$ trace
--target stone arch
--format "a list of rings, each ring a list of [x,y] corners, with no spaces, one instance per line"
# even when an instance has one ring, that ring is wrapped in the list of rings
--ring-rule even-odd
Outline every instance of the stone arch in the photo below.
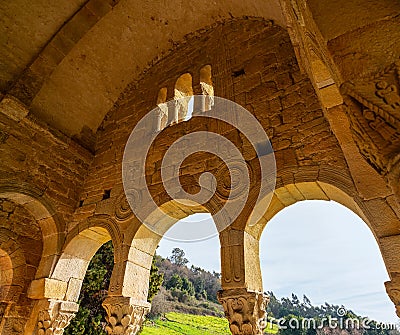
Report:
[[[39,189],[32,185],[26,183],[12,184],[2,183],[0,186],[0,196],[8,199],[24,207],[37,221],[42,233],[43,246],[42,257],[36,274],[36,278],[42,278],[48,276],[52,270],[54,265],[54,262],[61,248],[63,241],[65,228],[65,224],[62,218],[58,215],[51,202]]]
[[[105,243],[112,239],[114,246],[120,246],[121,236],[118,226],[115,224],[114,220],[107,215],[96,215],[79,223],[68,233],[63,247],[60,256],[57,261],[52,272],[48,277],[35,280],[30,287],[30,297],[38,300],[31,314],[25,329],[27,334],[37,331],[50,329],[61,332],[67,326],[79,307],[77,303],[85,274],[90,261],[99,248]]]
[[[16,234],[6,229],[0,228],[0,267],[1,271],[0,280],[1,278],[0,287],[0,302],[12,302],[16,303],[25,286],[26,270],[27,272],[25,255],[23,249],[16,241]]]
[[[186,217],[195,213],[207,213],[212,212],[211,208],[199,205],[195,209],[184,205],[175,201],[167,201],[156,210],[145,220],[146,224],[140,223],[136,217],[131,220],[130,224],[132,228],[125,232],[120,254],[116,260],[114,270],[111,279],[109,291],[109,296],[115,296],[132,297],[138,302],[146,304],[147,299],[150,271],[153,257],[160,241],[168,230],[177,222]]]
[[[155,213],[151,213],[146,221],[148,225],[141,224],[135,216],[128,221],[131,228],[124,233],[124,239],[114,266],[107,298],[103,301],[103,306],[106,310],[108,323],[107,330],[110,334],[114,334],[121,329],[125,330],[129,328],[134,334],[139,330],[145,316],[150,309],[150,305],[147,301],[151,264],[158,244],[166,231],[175,223],[181,219],[194,213],[193,207],[189,208],[182,204],[178,204],[173,201],[168,201],[161,205],[162,211],[158,208]],[[153,226],[160,223],[160,219],[162,224],[164,232],[156,232],[150,229],[147,225]],[[198,212],[209,212],[206,208],[199,206]]]
[[[99,248],[105,243],[111,240],[117,251],[121,243],[121,235],[117,226],[112,219],[105,215],[98,215],[90,218],[86,221],[74,227],[68,234],[60,257],[50,277],[52,279],[64,283],[62,293],[57,298],[75,302],[78,300],[81,285],[86,273],[87,268],[92,258]]]
[[[343,100],[342,96],[339,91],[338,82],[334,78],[332,72],[328,66],[326,61],[324,61],[324,57],[320,56],[316,48],[309,42],[309,53],[308,62],[310,67],[310,71],[312,78],[314,82],[314,87],[323,107],[327,108],[331,108],[342,104]],[[307,44],[307,38],[306,41]]]
[[[189,73],[184,73],[177,79],[175,83],[174,94],[174,99],[176,100],[175,105],[175,120],[171,123],[183,121],[187,117],[189,112],[188,107],[189,101],[193,95],[193,84],[192,75]]]
[[[247,225],[243,245],[247,283],[252,283],[262,289],[261,271],[259,261],[259,241],[262,233],[269,221],[279,212],[297,202],[308,200],[317,200],[334,201],[349,209],[357,215],[367,224],[376,240],[381,252],[389,276],[392,280],[396,278],[400,270],[399,264],[393,257],[393,250],[397,248],[398,240],[398,235],[388,237],[394,240],[388,241],[385,235],[389,233],[381,228],[389,222],[395,226],[394,231],[398,228],[398,219],[392,209],[388,204],[381,203],[379,209],[379,215],[375,212],[377,208],[376,203],[365,201],[358,196],[354,191],[354,186],[350,178],[339,172],[331,171],[320,171],[319,179],[313,181],[307,180],[301,180],[297,182],[282,184],[278,185],[273,194],[271,204],[265,212],[262,219],[255,225],[251,226]]]
[[[0,301],[6,300],[8,295],[9,290],[13,280],[13,266],[12,261],[10,257],[6,252],[1,249],[0,250],[0,270],[1,268],[0,275]]]
[[[0,268],[1,276],[0,289],[0,334],[21,334],[27,319],[29,310],[32,306],[32,301],[27,298],[27,289],[35,274],[28,270],[33,261],[27,262],[27,257],[34,259],[34,257],[29,257],[26,247],[22,246],[19,242],[18,234],[4,228],[0,228]]]

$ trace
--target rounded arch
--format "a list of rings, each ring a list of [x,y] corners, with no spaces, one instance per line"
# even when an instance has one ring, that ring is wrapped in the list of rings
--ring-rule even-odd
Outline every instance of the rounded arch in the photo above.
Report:
[[[72,229],[68,234],[60,257],[55,266],[50,278],[59,281],[64,282],[65,300],[75,302],[78,300],[81,286],[89,264],[92,258],[99,248],[105,243],[112,240],[113,244],[116,249],[121,245],[121,234],[115,222],[109,217],[105,215],[99,215],[91,218],[86,221],[79,224]]]
[[[0,301],[2,301],[7,300],[8,292],[11,286],[13,279],[13,267],[11,259],[7,252],[6,252],[1,249],[0,250]]]
[[[58,215],[52,203],[40,189],[28,183],[0,183],[0,197],[8,199],[24,207],[36,220],[42,232],[43,247],[42,256],[36,274],[36,278],[40,278],[47,277],[51,272],[53,268],[55,258],[60,253],[64,238],[65,224],[60,215]]]
[[[332,200],[339,203],[351,210],[361,218],[369,227],[373,233],[376,239],[386,235],[390,235],[390,232],[383,230],[388,221],[398,222],[398,218],[391,207],[386,202],[382,202],[379,207],[380,211],[379,215],[373,212],[377,207],[374,201],[368,201],[360,197],[352,179],[346,171],[327,165],[317,168],[304,166],[299,167],[295,170],[291,168],[279,170],[276,187],[272,195],[271,202],[268,208],[257,208],[255,209],[263,212],[262,219],[252,226],[250,219],[247,223],[245,229],[248,233],[259,239],[265,226],[271,218],[284,208],[296,202],[306,200],[324,200],[328,201]],[[264,201],[260,200],[261,207]]]
[[[192,79],[192,75],[189,73],[184,73],[176,80],[175,87],[175,98],[177,99],[190,96],[193,95]]]
[[[27,272],[26,261],[24,252],[21,246],[16,241],[16,234],[0,227],[0,301],[11,302],[17,302],[21,293],[22,293],[25,286],[25,280]]]
[[[383,283],[389,279],[378,244],[370,229],[360,217],[347,207],[335,201],[307,200],[298,202],[286,207],[275,216],[266,227],[260,240],[260,260],[265,290],[274,292],[275,296],[289,296],[293,293],[298,294],[305,294],[312,298],[338,304],[343,303],[354,308],[363,314],[368,314],[367,309],[363,311],[367,294],[375,299],[374,307],[382,305],[387,313],[391,312],[392,306],[385,292]],[[357,285],[357,278],[369,278]],[[340,292],[334,292],[336,287],[340,287]],[[365,264],[371,265],[366,269]]]
[[[300,201],[309,200],[317,200],[334,201],[349,209],[361,218],[368,226],[376,240],[380,250],[388,273],[390,278],[394,277],[400,270],[398,266],[398,262],[393,256],[393,243],[387,243],[387,239],[392,237],[384,237],[389,233],[385,231],[385,226],[391,221],[398,224],[398,219],[392,209],[386,202],[366,201],[359,197],[350,178],[338,171],[321,170],[317,181],[303,181],[295,182],[279,185],[275,190],[270,205],[263,215],[262,219],[253,226],[246,225],[246,232],[244,242],[244,254],[246,269],[253,269],[253,277],[261,279],[261,271],[259,261],[259,241],[262,233],[269,221],[278,213],[287,207]]]
[[[125,297],[133,297],[138,301],[146,304],[148,292],[150,271],[153,257],[160,241],[168,230],[176,223],[180,220],[195,213],[210,213],[209,209],[199,205],[195,208],[183,205],[183,203],[172,200],[163,204],[154,213],[150,214],[146,220],[146,224],[141,223],[135,216],[136,225],[131,223],[131,229],[124,234],[124,239],[122,249],[122,253],[116,261],[111,279],[109,291],[109,295],[121,295]]]

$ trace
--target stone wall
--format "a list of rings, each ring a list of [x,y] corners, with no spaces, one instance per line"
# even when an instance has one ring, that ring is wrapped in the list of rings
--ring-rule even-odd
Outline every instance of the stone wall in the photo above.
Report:
[[[34,279],[42,254],[42,234],[39,226],[35,219],[24,207],[6,199],[0,198],[0,249],[2,252],[0,259],[1,266],[0,301],[0,334],[21,334],[22,331],[33,305],[33,301],[27,297],[27,293],[30,283]],[[9,266],[6,266],[7,259],[9,259]]]

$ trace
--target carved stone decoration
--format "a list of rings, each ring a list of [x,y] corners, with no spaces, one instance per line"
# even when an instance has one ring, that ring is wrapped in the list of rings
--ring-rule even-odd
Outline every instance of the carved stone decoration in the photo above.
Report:
[[[233,335],[248,335],[263,334],[263,330],[266,326],[265,317],[265,313],[269,298],[260,292],[252,292],[243,288],[241,289],[223,290],[218,292],[218,299],[224,309],[226,318],[228,319],[230,325],[230,329]]]
[[[361,153],[380,174],[385,176],[389,179],[390,169],[400,150],[400,82],[399,78],[400,68],[400,61],[398,61],[382,72],[371,78],[343,84],[340,91],[347,97],[346,102],[348,106],[347,112],[350,122],[354,138],[359,148]]]
[[[121,297],[109,297],[102,303],[107,313],[107,323],[106,330],[109,335],[135,335],[139,331],[147,313],[150,308],[150,304],[143,304],[141,305],[132,303],[131,298]]]
[[[47,308],[39,311],[37,327],[37,335],[62,335],[65,328],[69,325],[70,321],[74,318],[76,313],[78,309],[78,304],[71,302],[65,302],[61,301],[49,300]]]
[[[224,163],[219,166],[216,171],[217,189],[216,191],[219,197],[224,200],[232,199],[236,199],[245,196],[246,198],[251,186],[250,183],[255,180],[251,166],[241,161],[233,161],[229,163],[229,167]]]
[[[395,305],[397,314],[400,318],[400,278],[396,280],[389,281],[385,283],[387,293],[390,298]]]
[[[115,204],[115,215],[116,219],[120,221],[124,221],[128,219],[133,216],[133,213],[125,193],[123,193],[117,197]],[[137,191],[132,190],[128,195],[132,201],[132,203],[135,203],[139,201],[139,195]]]

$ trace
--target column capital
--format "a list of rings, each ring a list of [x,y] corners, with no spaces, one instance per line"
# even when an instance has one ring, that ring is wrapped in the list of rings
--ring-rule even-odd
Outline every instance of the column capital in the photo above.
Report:
[[[248,291],[246,288],[239,288],[219,291],[217,297],[224,309],[226,318],[227,318],[230,324],[230,329],[233,335],[259,335],[263,334],[263,330],[266,326],[265,315],[266,308],[270,298],[266,296],[261,292]]]
[[[79,306],[77,303],[73,302],[54,300],[50,299],[40,301],[40,307],[38,315],[37,328],[37,335],[62,335],[65,329],[69,324],[72,319],[75,315],[78,310]]]
[[[134,335],[139,331],[147,313],[150,309],[150,303],[146,302],[137,301],[129,297],[114,297],[112,296],[105,299],[102,305],[105,309],[107,313],[107,323],[106,330],[109,335]]]

